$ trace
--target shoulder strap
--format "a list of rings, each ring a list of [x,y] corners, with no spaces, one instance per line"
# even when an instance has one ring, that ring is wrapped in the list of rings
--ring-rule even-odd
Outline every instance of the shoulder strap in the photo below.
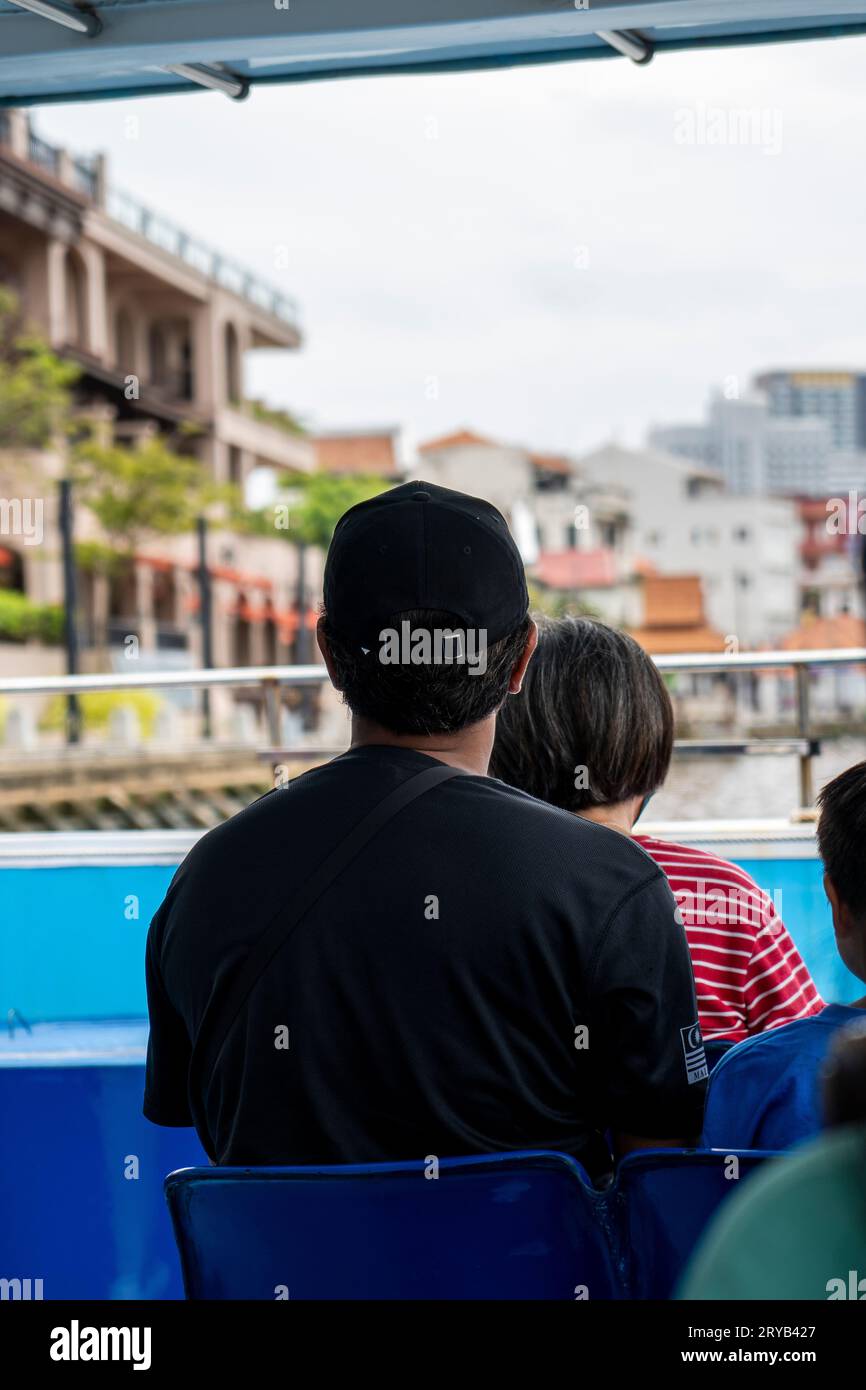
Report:
[[[216,1012],[210,1017],[206,1016],[196,1041],[190,1066],[190,1087],[195,1107],[204,1119],[206,1093],[228,1035],[255,985],[276,954],[286,943],[295,927],[323,894],[378,832],[400,811],[433,787],[461,774],[460,769],[440,764],[412,776],[378,802],[349,832],[313,871],[286,906],[281,908],[253,945]]]

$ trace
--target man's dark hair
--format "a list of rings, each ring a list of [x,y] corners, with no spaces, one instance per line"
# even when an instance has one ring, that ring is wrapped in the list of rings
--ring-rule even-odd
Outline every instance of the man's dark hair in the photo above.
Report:
[[[843,903],[856,919],[866,921],[866,762],[860,762],[833,779],[823,788],[818,797],[820,813],[817,829],[818,847],[825,871]]]
[[[467,662],[384,664],[376,647],[367,651],[343,639],[334,629],[323,612],[323,631],[336,668],[336,684],[353,715],[371,720],[394,734],[430,735],[456,733],[497,711],[506,699],[511,676],[525,646],[532,626],[528,616],[516,630],[486,647],[486,669],[475,672]],[[403,622],[408,622],[413,633],[460,630],[465,626],[452,614],[431,610],[419,610],[393,615],[388,625],[399,633]]]
[[[599,621],[579,616],[541,622],[537,650],[529,666],[520,697],[509,701],[499,717],[490,773],[507,783],[573,813],[594,805],[610,805],[654,792],[665,780],[672,753],[674,729],[673,707],[661,675],[651,658],[630,636]]]

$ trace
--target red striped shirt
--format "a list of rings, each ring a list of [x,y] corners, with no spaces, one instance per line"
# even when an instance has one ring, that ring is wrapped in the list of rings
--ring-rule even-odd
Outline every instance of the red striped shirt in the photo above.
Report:
[[[639,835],[634,838],[649,853],[666,875],[683,919],[691,955],[695,979],[700,1025],[705,1038],[740,1039],[819,1012],[825,1005],[771,898],[740,867],[704,850]]]

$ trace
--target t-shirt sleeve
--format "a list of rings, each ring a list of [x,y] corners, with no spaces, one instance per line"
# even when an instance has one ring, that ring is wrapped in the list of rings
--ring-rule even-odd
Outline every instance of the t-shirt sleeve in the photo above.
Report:
[[[691,1140],[700,1134],[708,1069],[698,1019],[693,975],[684,926],[666,879],[660,873],[634,890],[617,909],[601,939],[591,977],[589,1048],[599,1052],[593,1068],[597,1089],[598,1120],[604,1128],[645,1138]]]
[[[157,946],[161,917],[159,911],[151,923],[146,944],[145,967],[149,1020],[150,1025],[147,1052],[143,1112],[146,1118],[157,1124],[168,1126],[192,1126],[193,1122],[188,1103],[188,1078],[191,1055],[191,1045],[184,1022],[171,1003],[165,989],[158,961]]]

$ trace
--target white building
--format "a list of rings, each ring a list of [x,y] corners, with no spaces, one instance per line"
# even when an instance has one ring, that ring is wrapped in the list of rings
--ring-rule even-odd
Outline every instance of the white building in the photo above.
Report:
[[[787,499],[738,496],[727,492],[720,477],[712,470],[656,450],[631,451],[612,443],[576,460],[584,486],[594,483],[619,492],[629,515],[628,549],[662,574],[696,574],[701,576],[708,622],[747,649],[778,639],[798,622],[798,552],[800,526],[796,505]]]

